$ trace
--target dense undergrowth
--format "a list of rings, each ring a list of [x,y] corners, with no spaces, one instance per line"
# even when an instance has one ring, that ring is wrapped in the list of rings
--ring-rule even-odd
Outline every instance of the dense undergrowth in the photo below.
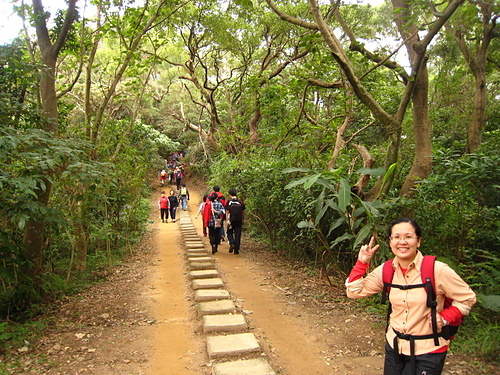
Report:
[[[386,233],[388,225],[396,218],[409,215],[417,219],[423,229],[422,252],[436,255],[459,273],[477,293],[478,302],[462,326],[453,346],[457,351],[498,361],[500,344],[499,335],[499,294],[498,284],[500,265],[500,234],[498,224],[500,220],[500,190],[497,183],[500,179],[500,157],[497,151],[485,147],[484,151],[470,155],[459,155],[441,152],[436,153],[434,172],[426,179],[419,182],[411,199],[398,197],[395,193],[370,202],[364,201],[347,190],[360,177],[357,172],[350,173],[347,165],[334,171],[322,171],[316,162],[286,154],[270,158],[258,153],[238,157],[222,155],[211,166],[210,183],[221,185],[223,192],[234,186],[247,204],[247,226],[252,235],[265,241],[276,251],[285,256],[303,260],[342,283],[357,258],[360,243],[374,235],[382,247],[373,263],[378,264],[391,256]],[[371,304],[378,304],[378,300],[373,299]]]

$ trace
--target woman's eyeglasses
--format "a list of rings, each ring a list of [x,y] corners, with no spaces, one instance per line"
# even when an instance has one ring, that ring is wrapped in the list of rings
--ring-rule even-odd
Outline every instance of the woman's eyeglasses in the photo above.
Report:
[[[395,242],[399,242],[404,241],[409,242],[413,240],[415,240],[418,238],[415,236],[401,236],[395,235],[397,236],[390,236],[390,240]]]

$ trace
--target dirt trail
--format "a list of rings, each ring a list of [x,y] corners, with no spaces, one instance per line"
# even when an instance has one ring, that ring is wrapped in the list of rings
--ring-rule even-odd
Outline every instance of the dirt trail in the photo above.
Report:
[[[154,349],[148,373],[153,374],[198,374],[196,364],[202,363],[206,360],[201,343],[195,336],[195,331],[199,328],[188,296],[191,292],[187,289],[184,260],[180,245],[182,239],[178,231],[178,224],[172,222],[162,223],[157,219],[157,229],[154,236],[154,245],[157,250],[157,263],[150,275],[151,292],[147,297],[146,303],[155,320],[152,345]]]
[[[53,306],[53,310],[40,317],[49,327],[41,338],[16,349],[7,374],[22,374],[73,375],[84,374],[107,375],[210,375],[212,364],[206,353],[206,339],[187,276],[187,270],[178,223],[162,223],[158,218],[157,202],[160,190],[156,190],[151,202],[151,236],[146,236],[133,256],[109,273],[102,274],[107,279],[78,295],[66,298]],[[222,244],[215,256],[217,267],[226,287],[245,316],[251,329],[259,341],[266,357],[278,374],[289,375],[339,374],[372,375],[382,374],[383,355],[383,321],[378,325],[373,317],[362,311],[358,302],[346,300],[342,283],[334,288],[299,264],[282,259],[244,236],[240,255],[228,254],[228,244]],[[495,373],[495,367],[480,369],[472,366],[473,359],[460,359],[451,355],[444,375]],[[202,236],[201,219],[194,219],[200,200],[200,192],[206,188],[187,185],[190,190],[189,215]],[[0,352],[0,375],[4,360]],[[203,238],[208,249],[208,238]]]
[[[331,342],[336,340],[325,336],[324,327],[319,327],[319,323],[305,314],[300,304],[287,298],[287,286],[280,287],[272,274],[258,265],[250,254],[245,254],[245,242],[239,257],[229,253],[227,243],[222,243],[215,257],[220,274],[233,298],[245,314],[250,326],[257,337],[274,368],[282,374],[331,374],[335,373],[363,375],[380,373],[382,361],[381,356],[350,358],[346,361],[333,359]],[[182,250],[178,246],[180,240],[175,231],[177,225],[170,223],[166,224],[158,223],[159,231],[155,236],[155,243],[159,250],[159,262],[156,272],[151,274],[152,283],[157,291],[153,300],[158,302],[159,309],[156,310],[155,316],[158,322],[154,346],[156,348],[152,360],[151,374],[158,374],[163,365],[170,362],[166,357],[173,359],[178,358],[180,362],[176,367],[179,371],[183,368],[191,370],[198,366],[199,374],[210,367],[204,351],[204,339],[197,316],[188,306],[192,299],[191,292],[185,290],[186,286],[183,264]],[[192,188],[188,209],[192,220],[201,236],[202,230],[201,218],[194,218],[201,200],[200,195]],[[189,330],[197,333],[194,342]],[[209,248],[208,238],[204,238],[205,245]],[[184,373],[171,370],[168,374]],[[175,346],[164,344],[169,342],[176,342]],[[186,293],[188,301],[182,296],[182,292]],[[190,316],[196,320],[194,322],[187,320]],[[193,362],[198,362],[197,366],[192,366]],[[173,323],[171,319],[178,319]]]

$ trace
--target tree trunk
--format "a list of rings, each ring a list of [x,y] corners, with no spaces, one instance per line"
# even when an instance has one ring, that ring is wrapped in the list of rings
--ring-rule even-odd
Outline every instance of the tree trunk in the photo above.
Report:
[[[353,93],[349,86],[346,91],[347,103],[347,112],[342,125],[337,129],[336,140],[333,152],[331,157],[327,164],[328,169],[333,169],[336,167],[336,163],[340,154],[340,151],[344,148],[346,144],[345,137],[346,132],[350,127],[353,115]]]
[[[40,87],[42,102],[42,111],[44,119],[43,129],[51,133],[56,137],[59,135],[58,111],[57,106],[57,95],[55,85],[55,75],[57,58],[61,49],[64,44],[70,28],[74,20],[75,8],[76,0],[69,0],[66,17],[55,43],[51,42],[46,24],[46,18],[41,0],[33,0],[33,8],[35,15],[35,23],[38,45],[40,49],[42,60],[44,67],[41,72]],[[42,216],[38,218],[30,218],[26,225],[23,238],[23,254],[25,258],[29,263],[28,267],[25,271],[30,278],[34,289],[40,291],[40,282],[39,278],[43,269],[43,255],[45,222]],[[46,207],[49,203],[52,185],[50,181],[49,172],[47,172],[42,184],[36,189],[37,197],[36,202]]]
[[[258,100],[256,100],[256,109],[255,109],[252,117],[249,122],[249,129],[250,139],[251,143],[256,143],[258,140],[258,123],[261,117],[261,112],[259,107],[260,105]]]
[[[370,179],[370,174],[364,174],[359,177],[357,183],[350,190],[357,195],[362,199],[365,199],[364,195],[364,191]],[[353,146],[357,149],[361,156],[363,160],[363,167],[370,168],[374,166],[376,160],[375,159],[364,146],[353,144]]]
[[[467,148],[466,152],[471,153],[478,149],[482,142],[482,134],[483,126],[486,120],[485,108],[486,108],[487,101],[486,78],[484,73],[485,69],[477,69],[473,72],[475,79],[475,93],[474,108],[472,118],[467,130]]]
[[[413,121],[414,151],[415,153],[412,166],[410,171],[406,178],[399,195],[411,195],[416,182],[427,177],[430,173],[432,168],[431,128],[428,113],[428,71],[425,61],[418,74],[412,98],[413,108]]]
[[[76,208],[77,214],[74,223],[74,233],[76,238],[75,245],[76,255],[75,272],[81,272],[86,269],[87,259],[87,238],[85,230],[83,223],[83,215],[80,203]]]
[[[475,3],[469,5],[473,7],[473,11],[478,11],[478,17],[482,22],[481,35],[473,38],[467,35],[466,27],[458,21],[447,30],[454,30],[454,37],[475,79],[475,91],[474,108],[472,118],[467,128],[467,145],[466,152],[471,153],[475,151],[481,144],[483,127],[486,120],[485,110],[487,102],[486,72],[486,66],[489,47],[494,36],[497,23],[498,15],[494,13],[494,2],[486,2],[482,1]]]
[[[23,239],[23,258],[29,262],[24,272],[31,282],[34,289],[40,292],[40,282],[39,278],[42,273],[43,269],[44,234],[46,225],[45,220],[32,218],[33,219],[28,220],[25,227]],[[49,180],[45,180],[46,185],[45,189],[37,189],[37,203],[47,206],[49,201],[52,185]]]

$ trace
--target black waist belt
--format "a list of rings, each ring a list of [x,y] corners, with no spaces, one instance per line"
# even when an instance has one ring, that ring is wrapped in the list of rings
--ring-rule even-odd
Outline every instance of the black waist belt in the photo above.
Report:
[[[411,374],[416,374],[415,351],[415,340],[431,339],[434,338],[434,334],[420,335],[414,335],[404,334],[398,331],[397,332],[393,327],[393,331],[396,335],[393,342],[393,348],[399,355],[398,339],[402,339],[406,340],[410,342],[411,369]]]

